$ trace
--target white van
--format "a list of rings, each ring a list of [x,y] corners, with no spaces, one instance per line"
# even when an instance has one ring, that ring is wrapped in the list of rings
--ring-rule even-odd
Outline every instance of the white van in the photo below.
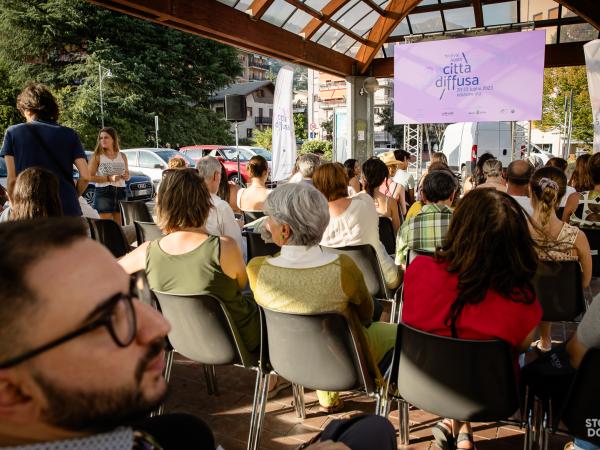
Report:
[[[489,153],[495,156],[506,167],[511,162],[512,142],[511,122],[461,122],[448,125],[444,132],[440,145],[440,151],[446,155],[450,167],[459,171],[470,171],[477,158],[485,153]],[[553,155],[532,144],[530,151],[534,157],[539,158],[542,164],[546,163]],[[521,154],[521,148],[525,152],[526,141],[516,143],[515,159],[519,159],[526,156]],[[517,123],[516,127],[523,127]]]

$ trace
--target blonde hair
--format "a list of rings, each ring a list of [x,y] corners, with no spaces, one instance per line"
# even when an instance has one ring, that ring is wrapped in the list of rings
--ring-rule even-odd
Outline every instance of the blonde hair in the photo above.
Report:
[[[565,194],[567,181],[564,172],[558,168],[550,166],[546,166],[535,171],[530,181],[530,188],[532,197],[537,204],[540,212],[539,217],[539,224],[546,235],[547,233],[552,211],[555,210],[560,201]]]
[[[180,169],[185,168],[187,167],[186,162],[184,159],[176,156],[171,158],[168,162],[168,168],[171,169]]]

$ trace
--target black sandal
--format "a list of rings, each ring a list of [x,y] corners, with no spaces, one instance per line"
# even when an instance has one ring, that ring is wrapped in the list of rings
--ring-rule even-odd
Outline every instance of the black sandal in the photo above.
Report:
[[[435,440],[436,445],[442,450],[455,450],[454,442],[454,438],[451,430],[442,420],[435,425],[431,428],[432,434]]]
[[[454,447],[458,450],[475,450],[476,448],[474,444],[473,436],[472,433],[466,433],[463,432],[459,433],[456,439],[456,447]],[[470,448],[468,449],[459,448],[457,444],[464,441],[468,441],[472,444]]]

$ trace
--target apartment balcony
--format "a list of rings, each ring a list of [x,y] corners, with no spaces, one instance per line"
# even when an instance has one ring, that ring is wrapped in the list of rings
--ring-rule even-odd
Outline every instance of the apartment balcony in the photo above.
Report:
[[[261,69],[264,70],[269,70],[269,64],[265,61],[260,60],[253,57],[248,58],[248,67]]]
[[[265,126],[271,126],[272,124],[272,117],[258,116],[259,117],[255,117],[255,125],[258,126],[264,125]]]

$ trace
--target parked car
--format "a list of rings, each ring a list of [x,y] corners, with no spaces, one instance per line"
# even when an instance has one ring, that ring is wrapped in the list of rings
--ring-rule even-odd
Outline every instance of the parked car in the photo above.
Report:
[[[137,148],[133,149],[127,149],[121,150],[127,157],[130,171],[134,170],[142,173],[150,177],[154,185],[154,189],[158,191],[158,186],[161,180],[163,170],[167,169],[169,160],[174,157],[183,158],[189,167],[195,167],[195,161],[183,153],[172,149],[164,148]]]
[[[196,162],[205,156],[209,155],[211,151],[218,149],[224,148],[226,146],[218,145],[191,145],[193,146],[180,147],[179,151],[189,157]]]
[[[134,170],[133,171],[130,166],[130,179],[126,181],[126,201],[138,200],[147,201],[152,199],[155,192],[151,178],[141,172]],[[93,205],[95,193],[95,182],[90,182],[86,190],[82,195],[88,203],[88,204]],[[86,159],[89,161],[93,154],[91,151],[86,151]],[[74,178],[78,178],[79,175],[76,169],[74,169]]]
[[[253,156],[255,155],[259,155],[263,157],[269,162],[269,167],[272,160],[272,152],[264,148],[256,146],[238,146],[238,148],[243,149],[253,154]]]

